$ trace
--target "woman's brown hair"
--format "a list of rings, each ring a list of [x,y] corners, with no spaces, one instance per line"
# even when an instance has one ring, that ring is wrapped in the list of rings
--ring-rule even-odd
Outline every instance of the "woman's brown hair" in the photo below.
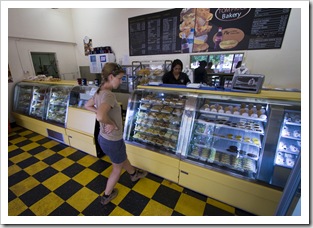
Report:
[[[125,72],[121,66],[119,64],[111,62],[109,62],[105,64],[102,69],[101,78],[102,79],[98,89],[97,92],[98,93],[99,93],[102,85],[109,81],[109,76],[111,73],[114,77],[121,73],[125,73]]]

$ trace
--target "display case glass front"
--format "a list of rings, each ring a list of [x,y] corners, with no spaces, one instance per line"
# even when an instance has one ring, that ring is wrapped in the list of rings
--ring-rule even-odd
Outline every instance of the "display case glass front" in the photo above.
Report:
[[[33,90],[32,100],[31,102],[30,111],[29,115],[36,118],[43,120],[45,118],[47,101],[48,85],[34,85]]]
[[[97,86],[76,86],[71,90],[70,94],[69,105],[70,107],[79,108],[84,108],[85,103],[93,96],[96,92],[98,88]]]
[[[301,151],[301,113],[295,111],[287,110],[284,115],[283,123],[281,127],[279,139],[277,146],[275,161],[275,165],[281,166],[289,168],[293,168],[293,167],[298,156]]]
[[[266,128],[267,120],[268,105],[264,103],[258,103],[231,101],[225,101],[217,99],[198,98],[198,102],[191,134],[190,143],[185,155],[186,159],[195,161],[237,174],[254,179],[258,169],[258,160],[262,151],[262,147],[264,135],[264,129]]]
[[[125,140],[141,146],[146,147],[156,152],[160,152],[172,154],[181,154],[178,142],[180,141],[182,129],[181,130],[182,120],[182,116],[184,112],[188,95],[181,93],[170,93],[150,91],[146,91],[136,90],[133,95],[128,105],[124,135]]]
[[[68,104],[69,100],[70,92],[73,87],[74,86],[68,86],[64,85],[62,86],[51,86],[50,89],[48,103],[46,116],[46,120],[49,121],[59,124],[63,126],[64,126],[66,120]]]

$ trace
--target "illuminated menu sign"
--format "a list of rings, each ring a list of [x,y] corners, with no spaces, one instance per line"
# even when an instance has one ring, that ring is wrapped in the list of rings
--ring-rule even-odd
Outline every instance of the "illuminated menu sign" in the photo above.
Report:
[[[186,8],[184,9],[175,9],[152,14],[129,18],[129,33],[130,55],[145,55],[164,54],[183,53],[212,52],[242,50],[273,49],[281,48],[291,9],[289,8]]]

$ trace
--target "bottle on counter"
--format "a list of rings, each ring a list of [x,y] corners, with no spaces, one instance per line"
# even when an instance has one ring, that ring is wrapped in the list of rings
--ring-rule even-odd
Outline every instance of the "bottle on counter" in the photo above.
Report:
[[[217,50],[220,48],[219,45],[223,38],[222,27],[220,27],[219,26],[218,31],[215,37],[214,41],[215,45],[214,44],[214,49]]]

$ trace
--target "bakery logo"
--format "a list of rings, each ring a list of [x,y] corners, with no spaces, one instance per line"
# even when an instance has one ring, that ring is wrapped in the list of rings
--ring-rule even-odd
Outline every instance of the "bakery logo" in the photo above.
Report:
[[[216,18],[221,21],[230,21],[237,20],[244,17],[245,16],[250,12],[251,8],[220,8],[216,10],[215,15]]]

